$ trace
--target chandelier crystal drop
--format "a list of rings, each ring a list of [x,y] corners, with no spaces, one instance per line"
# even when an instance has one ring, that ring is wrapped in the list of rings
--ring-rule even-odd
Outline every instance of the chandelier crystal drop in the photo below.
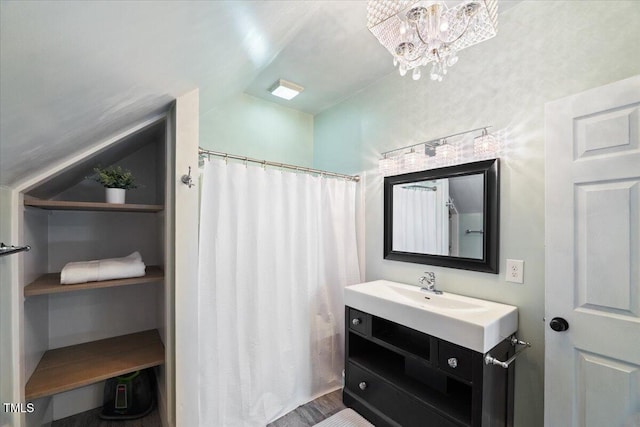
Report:
[[[433,62],[429,75],[432,80],[441,81],[448,71],[458,60],[457,52],[463,49],[494,37],[497,32],[497,0],[466,0],[450,8],[442,1],[369,0],[367,11],[367,27],[393,56],[393,62],[402,76],[413,69],[412,78],[417,81],[421,75],[419,68]]]

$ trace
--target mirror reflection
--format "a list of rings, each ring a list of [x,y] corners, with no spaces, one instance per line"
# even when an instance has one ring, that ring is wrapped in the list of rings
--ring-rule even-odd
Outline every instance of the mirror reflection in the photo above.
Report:
[[[499,159],[486,160],[385,177],[384,182],[384,258],[390,260],[419,263],[498,274],[499,238]]]
[[[393,185],[393,214],[392,251],[479,259],[483,259],[484,235],[483,225],[484,221],[484,173],[397,184]]]

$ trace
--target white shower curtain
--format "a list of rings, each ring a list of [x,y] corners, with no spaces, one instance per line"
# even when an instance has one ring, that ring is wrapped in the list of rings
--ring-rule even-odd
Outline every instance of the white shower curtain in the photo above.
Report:
[[[201,199],[199,279],[199,307],[200,419],[203,426],[227,427],[244,426],[263,426],[303,403],[340,386],[344,361],[343,350],[344,313],[343,287],[360,281],[357,253],[355,202],[356,183],[241,164],[213,160],[204,166]]]

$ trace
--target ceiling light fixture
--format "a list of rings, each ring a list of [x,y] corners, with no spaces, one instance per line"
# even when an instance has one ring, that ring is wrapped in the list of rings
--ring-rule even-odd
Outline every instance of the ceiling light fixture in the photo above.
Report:
[[[305,89],[301,86],[296,84],[282,79],[280,79],[274,83],[269,90],[272,94],[281,98],[288,100],[290,100],[296,96]]]
[[[430,79],[441,81],[449,68],[458,61],[457,51],[494,37],[497,32],[497,0],[466,0],[450,8],[442,1],[370,0],[367,9],[367,27],[394,57],[393,64],[398,67],[401,77],[411,70],[413,79],[418,80],[421,75],[420,67],[433,62],[430,73]]]

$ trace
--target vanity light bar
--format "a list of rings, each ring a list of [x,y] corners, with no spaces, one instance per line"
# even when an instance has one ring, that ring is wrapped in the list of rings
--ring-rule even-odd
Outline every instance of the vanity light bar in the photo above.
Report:
[[[383,157],[386,157],[388,154],[413,148],[423,145],[426,145],[432,147],[436,147],[444,144],[447,139],[453,137],[462,135],[483,130],[485,131],[493,126],[484,126],[477,128],[473,129],[448,135],[437,138],[427,141],[411,145],[396,149],[391,150],[381,153]]]
[[[378,174],[384,177],[455,165],[472,161],[479,161],[500,157],[502,140],[486,130],[492,126],[485,126],[465,131],[456,133],[384,152],[378,162]],[[473,148],[469,147],[468,138],[462,138],[450,143],[447,139],[480,131],[479,135],[473,138]]]

